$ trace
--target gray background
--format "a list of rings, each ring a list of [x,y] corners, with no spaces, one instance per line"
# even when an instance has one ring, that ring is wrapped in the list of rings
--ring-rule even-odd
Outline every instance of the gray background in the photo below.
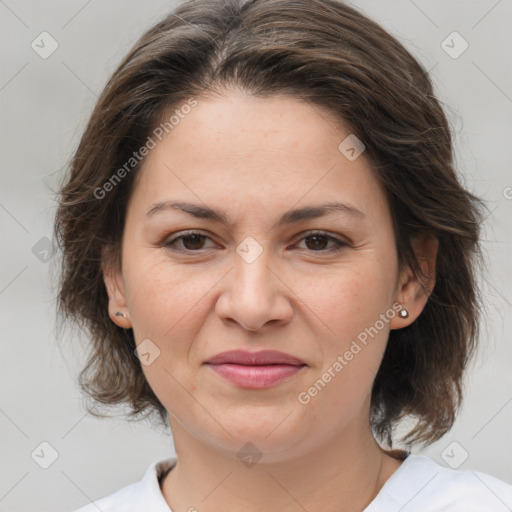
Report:
[[[141,33],[175,5],[175,1],[78,0],[30,1],[0,0],[0,87],[1,150],[0,227],[1,231],[0,308],[2,333],[0,367],[0,511],[70,510],[140,479],[150,463],[173,454],[171,438],[145,423],[129,424],[120,416],[103,420],[87,416],[75,381],[83,362],[83,352],[76,335],[67,332],[59,348],[54,319],[54,287],[49,270],[59,260],[49,252],[55,206],[53,194],[98,95],[115,66]],[[438,94],[445,104],[456,134],[457,163],[469,188],[488,200],[490,212],[485,228],[485,255],[489,261],[484,292],[487,319],[483,334],[483,346],[468,375],[466,401],[452,432],[423,452],[442,464],[482,471],[512,483],[512,365],[510,279],[512,273],[510,217],[512,212],[511,139],[512,117],[511,36],[512,2],[508,0],[449,1],[403,0],[389,1],[365,0],[352,2],[390,30],[430,69]],[[59,43],[56,51],[44,60],[30,45],[45,30]],[[36,463],[31,453],[52,453],[40,443],[48,442],[59,456],[46,470]],[[459,36],[446,39],[455,30],[470,44],[465,53],[453,58],[464,46]]]

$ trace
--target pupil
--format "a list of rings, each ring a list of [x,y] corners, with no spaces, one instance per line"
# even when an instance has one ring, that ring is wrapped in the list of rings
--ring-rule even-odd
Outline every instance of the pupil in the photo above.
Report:
[[[204,236],[202,235],[197,235],[193,234],[195,235],[187,235],[189,236],[183,238],[183,242],[186,248],[190,250],[196,249],[200,249],[201,247]],[[189,242],[192,240],[192,243]]]
[[[320,240],[320,248],[317,243],[314,242],[313,245],[315,247],[310,247],[307,241],[308,248],[312,249],[316,248],[317,249],[321,249],[325,248],[325,245],[327,241],[326,239],[327,238],[322,235],[313,235],[309,237],[308,236],[308,240],[314,240],[317,242]]]

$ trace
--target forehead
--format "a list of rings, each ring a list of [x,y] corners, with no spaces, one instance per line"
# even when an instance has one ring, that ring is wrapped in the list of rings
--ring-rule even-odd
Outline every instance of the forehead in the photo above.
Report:
[[[363,152],[357,159],[348,159],[342,143],[353,135],[327,111],[296,98],[285,96],[258,98],[237,92],[215,99],[197,98],[197,104],[180,117],[178,123],[157,142],[144,161],[134,192],[134,202],[141,206],[161,200],[181,198],[227,207],[232,203],[271,209],[288,208],[299,202],[340,201],[347,202],[365,212],[371,204],[377,205],[383,201],[384,195]]]

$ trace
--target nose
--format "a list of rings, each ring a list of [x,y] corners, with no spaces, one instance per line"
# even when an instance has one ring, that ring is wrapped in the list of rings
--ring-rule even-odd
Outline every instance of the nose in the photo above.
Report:
[[[289,299],[293,294],[289,286],[276,270],[269,267],[270,263],[264,252],[257,260],[249,263],[236,254],[234,256],[234,269],[227,275],[223,285],[224,287],[217,301],[215,309],[217,315],[226,322],[237,323],[246,330],[257,332],[271,325],[283,325],[289,322],[293,314],[293,309]]]

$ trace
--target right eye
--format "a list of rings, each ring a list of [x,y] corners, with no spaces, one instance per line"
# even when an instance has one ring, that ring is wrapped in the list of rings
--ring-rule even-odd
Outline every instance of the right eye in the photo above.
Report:
[[[212,240],[204,234],[197,232],[191,231],[176,237],[164,243],[164,245],[172,250],[175,250],[181,252],[197,252],[205,248],[203,247],[205,240]],[[180,242],[183,248],[179,248],[177,247]]]

